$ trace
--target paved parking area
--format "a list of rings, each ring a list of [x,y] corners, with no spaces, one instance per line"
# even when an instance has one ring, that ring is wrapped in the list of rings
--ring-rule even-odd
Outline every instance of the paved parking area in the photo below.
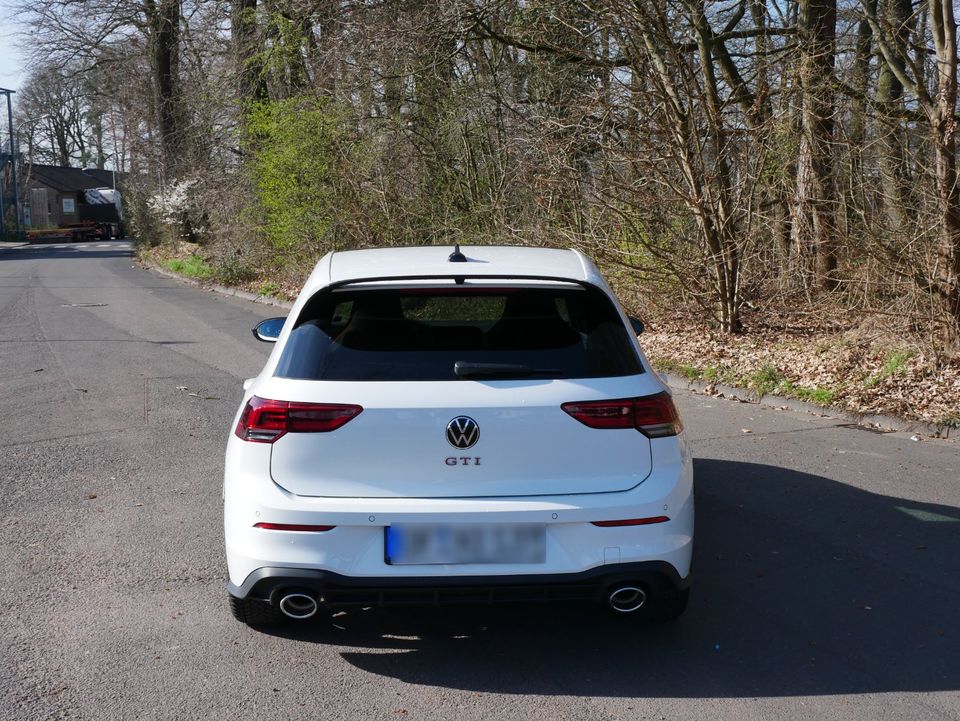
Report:
[[[225,603],[220,497],[223,446],[244,379],[258,371],[268,348],[252,339],[249,327],[277,310],[193,288],[134,267],[128,244],[91,243],[7,249],[0,257],[0,409],[5,422],[0,444],[0,606],[0,719],[427,719],[960,719],[960,449],[954,441],[911,441],[908,434],[868,432],[837,420],[686,394],[678,396],[696,456],[698,523],[694,594],[687,614],[678,623],[650,627],[583,608],[353,611],[267,635],[233,622]]]

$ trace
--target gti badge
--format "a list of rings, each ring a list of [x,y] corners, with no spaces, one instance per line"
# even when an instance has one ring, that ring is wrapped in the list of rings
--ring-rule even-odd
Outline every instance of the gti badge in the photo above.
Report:
[[[451,445],[459,449],[468,449],[475,445],[479,439],[479,427],[475,420],[466,416],[458,416],[450,421],[447,425],[446,430],[446,438]]]

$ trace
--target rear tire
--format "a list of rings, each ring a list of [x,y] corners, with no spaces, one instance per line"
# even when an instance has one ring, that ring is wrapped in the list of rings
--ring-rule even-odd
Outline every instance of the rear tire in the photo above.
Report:
[[[268,602],[249,598],[242,599],[229,595],[230,610],[235,619],[250,626],[274,626],[284,624],[288,619],[281,611]]]

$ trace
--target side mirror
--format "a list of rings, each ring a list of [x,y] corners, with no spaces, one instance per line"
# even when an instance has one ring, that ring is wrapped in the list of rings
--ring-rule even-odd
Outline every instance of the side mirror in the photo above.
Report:
[[[279,317],[265,319],[257,324],[252,330],[253,335],[260,341],[273,343],[277,341],[287,318]]]
[[[644,323],[640,320],[636,318],[631,316],[629,320],[635,335],[641,335],[644,331]]]

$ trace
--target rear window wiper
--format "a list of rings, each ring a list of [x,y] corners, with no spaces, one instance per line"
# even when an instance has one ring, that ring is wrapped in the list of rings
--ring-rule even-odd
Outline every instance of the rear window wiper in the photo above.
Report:
[[[454,365],[454,374],[460,378],[483,376],[524,376],[548,374],[559,375],[562,370],[554,368],[535,368],[520,364],[489,363],[460,361],[456,361]]]

